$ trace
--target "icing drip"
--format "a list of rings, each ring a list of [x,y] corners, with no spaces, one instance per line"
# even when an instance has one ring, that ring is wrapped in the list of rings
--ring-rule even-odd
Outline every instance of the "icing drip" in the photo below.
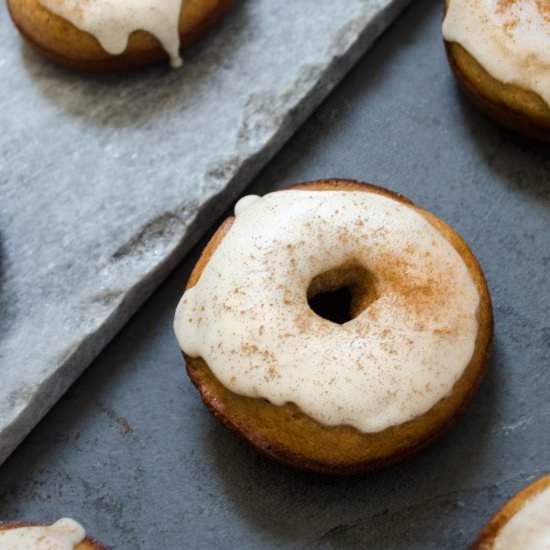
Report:
[[[97,39],[106,52],[113,55],[120,55],[126,50],[130,34],[135,31],[141,30],[148,32],[158,39],[162,46],[168,54],[172,67],[178,67],[182,64],[179,52],[180,43],[179,30],[179,22],[182,0],[38,0],[44,7],[75,25],[79,29],[90,33]]]
[[[74,520],[65,518],[58,521],[49,526],[32,526],[22,527],[0,531],[0,549],[5,550],[73,550],[76,545],[83,541],[86,535],[84,529]]]
[[[414,209],[395,200],[367,192],[289,190],[260,197],[244,197],[236,206],[237,218],[207,264],[197,285],[184,293],[176,311],[175,330],[181,349],[190,356],[203,358],[220,382],[236,394],[265,398],[276,405],[293,402],[314,419],[328,425],[349,424],[364,432],[374,432],[402,423],[426,412],[450,391],[472,358],[478,330],[479,293],[463,260],[445,238]],[[340,325],[317,316],[306,301],[309,284],[317,276],[353,260],[375,276],[378,299],[352,320]]]
[[[459,43],[466,50],[497,80],[536,92],[550,107],[550,3],[546,0],[450,0],[443,26],[443,34],[446,41]]]
[[[494,546],[494,550],[515,550],[523,548],[531,550],[546,550],[550,549],[550,489],[546,489],[530,498],[523,506],[508,522],[500,531],[495,541]]]

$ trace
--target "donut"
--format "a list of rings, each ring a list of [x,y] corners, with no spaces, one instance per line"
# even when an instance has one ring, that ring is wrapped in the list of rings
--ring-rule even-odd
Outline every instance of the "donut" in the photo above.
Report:
[[[21,522],[0,522],[0,549],[7,550],[33,549],[34,550],[109,550],[109,548],[97,542],[86,534],[82,526],[72,519],[64,518],[50,525],[41,523]]]
[[[550,4],[545,0],[446,0],[446,11],[443,23],[443,35],[448,59],[453,72],[461,87],[480,109],[500,123],[529,137],[550,142],[550,73],[547,68],[550,63]]]
[[[268,457],[297,468],[329,474],[349,474],[362,472],[400,460],[428,444],[447,428],[473,395],[486,368],[492,336],[492,310],[488,288],[478,263],[462,239],[446,224],[400,195],[370,184],[335,179],[305,183],[261,197],[244,197],[235,205],[236,216],[225,220],[205,248],[190,277],[175,314],[174,329],[185,360],[187,372],[206,406],[216,417]]]
[[[23,38],[34,48],[49,59],[72,69],[89,72],[108,72],[123,71],[168,59],[175,68],[181,64],[179,48],[192,45],[214,26],[232,5],[233,0],[141,0],[88,0],[84,2],[77,0],[6,0],[13,21]]]
[[[471,550],[515,550],[524,548],[531,550],[547,550],[550,546],[550,475],[546,475],[523,489],[502,507],[482,530],[478,538],[472,546]]]

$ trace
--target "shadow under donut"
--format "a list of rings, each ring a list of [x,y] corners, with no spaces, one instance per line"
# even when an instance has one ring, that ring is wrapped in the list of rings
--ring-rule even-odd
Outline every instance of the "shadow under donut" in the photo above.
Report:
[[[507,128],[500,125],[478,111],[475,107],[457,86],[453,86],[452,92],[455,96],[462,119],[462,126],[475,145],[476,151],[483,159],[489,171],[494,172],[498,175],[498,180],[506,183],[515,191],[535,195],[550,207],[550,183],[547,178],[550,171],[550,149],[548,145],[523,136]]]
[[[212,74],[221,67],[233,63],[236,52],[246,33],[251,31],[248,26],[247,0],[240,0],[209,34],[198,44],[183,51],[184,65],[180,70],[172,70],[166,62],[122,74],[89,74],[70,71],[47,60],[21,39],[21,57],[34,85],[58,108],[72,116],[86,119],[91,125],[118,128],[123,128],[145,123],[152,118],[159,116],[169,117],[172,112],[193,108],[194,98],[208,82]]]
[[[273,544],[283,545],[292,543],[293,547],[346,548],[385,547],[416,544],[418,548],[464,548],[474,535],[470,526],[475,523],[477,511],[469,508],[469,501],[494,499],[495,495],[487,488],[475,488],[476,473],[481,469],[494,433],[496,411],[505,391],[498,377],[499,352],[497,345],[486,377],[472,403],[446,434],[428,448],[411,458],[388,468],[353,477],[329,477],[291,469],[261,456],[254,449],[213,419],[209,424],[206,443],[228,500],[244,520],[273,540]],[[470,446],[473,439],[478,443],[474,449]],[[395,529],[395,521],[400,523],[399,529]]]

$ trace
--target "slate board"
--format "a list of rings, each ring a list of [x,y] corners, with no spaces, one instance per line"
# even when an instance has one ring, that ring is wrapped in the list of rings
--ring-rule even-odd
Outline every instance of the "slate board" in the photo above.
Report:
[[[177,72],[161,66],[123,77],[85,77],[67,72],[46,62],[22,44],[13,29],[4,4],[0,8],[0,129],[0,437],[0,463],[4,460],[107,343],[218,216],[324,98],[409,0],[300,0],[242,1],[216,32],[185,56],[185,67]]]

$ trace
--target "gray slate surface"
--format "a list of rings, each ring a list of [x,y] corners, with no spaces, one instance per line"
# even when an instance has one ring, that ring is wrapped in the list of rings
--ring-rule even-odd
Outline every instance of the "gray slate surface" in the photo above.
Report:
[[[440,38],[441,0],[415,1],[245,192],[264,193],[292,182],[334,175],[369,180],[400,191],[454,225],[471,244],[487,276],[494,302],[496,329],[494,352],[487,378],[464,415],[446,436],[415,458],[386,470],[353,479],[327,479],[295,472],[263,459],[210,416],[186,376],[172,330],[173,314],[183,286],[205,240],[184,261],[0,469],[0,518],[50,520],[69,514],[82,521],[90,531],[117,550],[208,549],[305,549],[338,550],[363,549],[464,550],[498,507],[526,482],[550,469],[549,406],[550,384],[550,153],[548,147],[531,143],[500,129],[480,115],[457,93],[445,59]]]
[[[187,54],[184,69],[174,72],[164,67],[121,78],[93,78],[65,73],[21,46],[3,3],[0,9],[0,129],[0,385],[0,464],[55,402],[216,218],[323,98],[404,6],[407,0],[348,0],[336,3],[331,0],[256,0],[243,2],[209,40]]]

